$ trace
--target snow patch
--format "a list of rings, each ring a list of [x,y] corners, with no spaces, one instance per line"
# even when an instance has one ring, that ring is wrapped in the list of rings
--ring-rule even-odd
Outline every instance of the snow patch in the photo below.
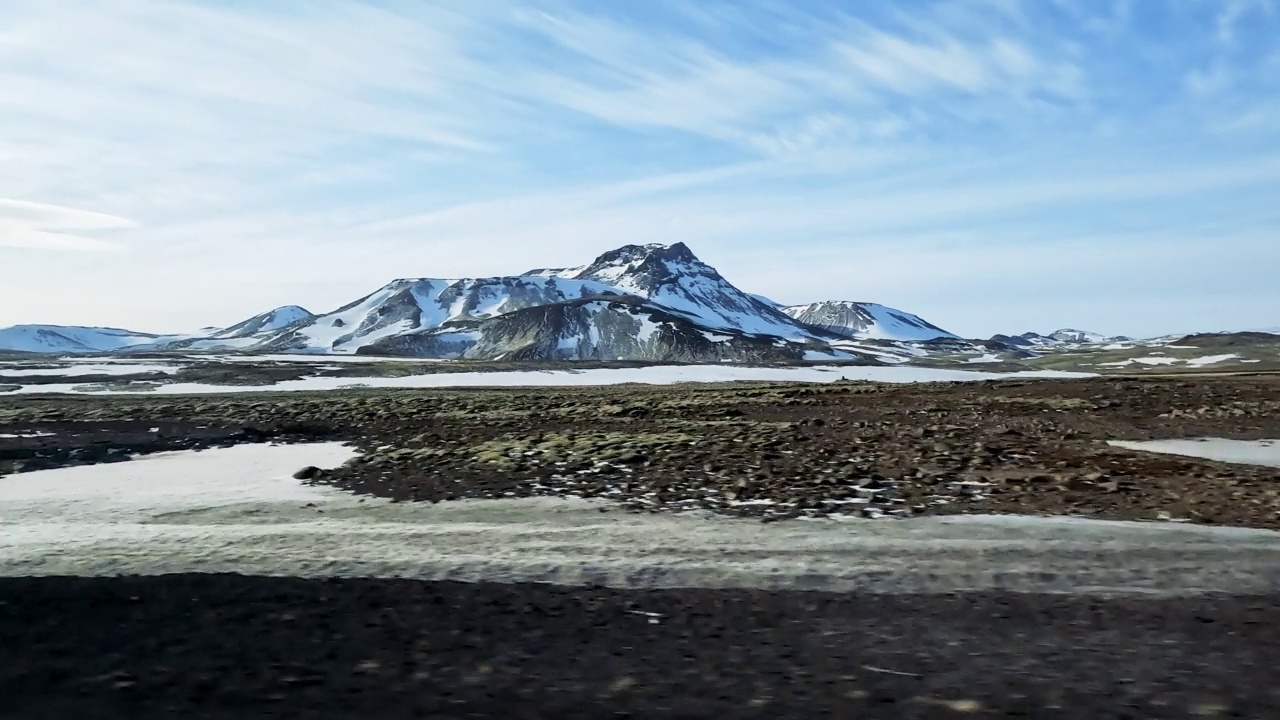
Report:
[[[1236,354],[1226,354],[1222,355],[1218,355],[1201,357],[1187,360],[1186,363],[1191,366],[1200,367],[1228,361],[1240,357]]]
[[[603,386],[627,383],[658,385],[685,383],[756,382],[801,382],[828,383],[842,380],[896,383],[934,382],[954,382],[1036,378],[1086,378],[1093,374],[1061,371],[1027,371],[1011,373],[995,373],[913,367],[833,366],[779,367],[755,367],[719,364],[712,365],[658,366],[631,368],[595,368],[579,370],[521,371],[424,374],[401,377],[311,377],[260,386],[233,386],[181,383],[161,385],[147,391],[105,390],[92,385],[56,384],[23,386],[16,394],[54,393],[61,394],[210,394],[258,392],[319,391],[360,387],[377,388],[584,386]]]
[[[171,365],[120,362],[107,364],[87,364],[79,363],[69,366],[50,368],[11,369],[7,367],[0,367],[0,375],[13,377],[36,376],[62,376],[71,377],[91,375],[125,375],[151,373],[174,374],[182,368]]]
[[[560,498],[403,503],[354,496],[332,488],[307,486],[289,476],[302,465],[337,465],[353,455],[350,448],[335,444],[247,447],[148,456],[136,461],[18,474],[0,484],[0,575],[97,575],[220,572],[311,577],[352,576],[605,585],[619,587],[747,587],[907,593],[998,588],[1034,592],[1126,592],[1184,594],[1217,591],[1268,592],[1280,586],[1280,534],[1260,530],[1049,518],[999,517],[930,517],[890,523],[858,520],[761,523],[694,512],[644,515],[618,511],[608,502]]]
[[[1110,441],[1108,445],[1131,450],[1193,457],[1227,463],[1246,464],[1280,468],[1280,440],[1243,441],[1215,438],[1203,438],[1192,440],[1122,441]]]

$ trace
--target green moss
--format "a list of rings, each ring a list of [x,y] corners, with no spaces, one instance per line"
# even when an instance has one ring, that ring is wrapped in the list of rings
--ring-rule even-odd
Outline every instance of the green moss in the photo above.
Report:
[[[545,462],[556,462],[585,457],[596,459],[619,458],[639,452],[660,450],[696,442],[697,436],[679,432],[650,433],[596,432],[546,434],[538,438],[506,438],[491,440],[472,447],[470,451],[474,460],[502,467],[511,467],[528,454]]]

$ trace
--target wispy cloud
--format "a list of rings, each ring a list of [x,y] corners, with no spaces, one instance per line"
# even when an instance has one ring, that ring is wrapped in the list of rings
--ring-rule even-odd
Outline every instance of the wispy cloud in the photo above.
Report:
[[[1088,267],[1090,255],[1127,247],[1099,276],[1142,275],[1163,236],[1180,239],[1158,262],[1174,283],[1191,284],[1205,261],[1189,248],[1202,241],[1248,275],[1247,257],[1276,227],[1280,115],[1275,109],[1279,19],[1264,0],[1152,5],[1118,0],[913,0],[905,3],[655,2],[603,4],[572,0],[395,3],[325,0],[292,6],[147,0],[113,2],[13,0],[0,7],[0,193],[0,261],[12,272],[0,289],[0,324],[30,321],[102,323],[156,329],[224,324],[288,301],[332,308],[396,275],[463,276],[578,262],[624,242],[686,241],[750,289],[801,301],[823,294],[892,302],[978,331],[1019,330],[1025,316],[999,310],[1001,293],[1035,274],[1035,286],[1009,305],[1032,314],[1051,298],[1064,313],[1075,282],[1054,269]],[[80,290],[41,302],[39,317],[26,301],[55,275]],[[1136,311],[1098,316],[1126,333],[1163,322]],[[961,307],[981,312],[972,322],[946,316]],[[131,291],[103,293],[104,278]],[[130,253],[52,252],[119,248]]]
[[[0,247],[46,250],[92,251],[122,249],[121,245],[91,236],[94,232],[133,228],[138,225],[129,219],[96,212],[41,203],[5,198],[0,198]]]

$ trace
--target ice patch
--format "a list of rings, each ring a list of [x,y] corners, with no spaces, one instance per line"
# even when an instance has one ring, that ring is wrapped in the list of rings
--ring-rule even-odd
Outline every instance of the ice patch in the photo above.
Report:
[[[1228,463],[1246,464],[1280,468],[1280,440],[1243,441],[1213,438],[1190,440],[1124,441],[1108,441],[1111,446],[1132,450],[1192,457]]]

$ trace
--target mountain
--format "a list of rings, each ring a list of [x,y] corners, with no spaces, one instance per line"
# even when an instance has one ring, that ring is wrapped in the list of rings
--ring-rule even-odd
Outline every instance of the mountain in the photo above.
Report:
[[[237,324],[224,329],[214,331],[209,335],[209,339],[236,339],[252,337],[261,333],[281,330],[285,328],[314,320],[316,316],[304,308],[294,305],[280,307],[256,316]]]
[[[164,336],[120,330],[26,326],[0,331],[0,348],[42,352],[147,351],[206,351],[391,354],[435,358],[512,359],[603,359],[705,361],[853,360],[899,362],[925,351],[896,342],[956,337],[913,315],[869,303],[818,303],[801,318],[768,299],[741,291],[682,244],[629,245],[604,253],[585,266],[534,270],[519,276],[462,279],[408,278],[394,281],[334,311],[318,315],[291,304],[225,327],[182,336]],[[827,306],[830,317],[817,312]]]
[[[431,331],[390,335],[362,347],[357,353],[441,357],[486,360],[558,359],[563,360],[768,361],[801,360],[820,352],[830,359],[853,357],[824,347],[743,332],[707,329],[684,316],[633,295],[605,295],[531,306],[479,320],[454,322]]]
[[[181,349],[198,350],[251,350],[272,338],[282,330],[312,321],[317,317],[304,308],[294,305],[288,305],[258,315],[226,328],[206,328],[197,334],[163,341],[153,344],[150,349],[175,350]]]
[[[116,351],[125,348],[164,340],[163,336],[115,328],[41,325],[18,325],[0,329],[0,350],[10,350],[43,353],[87,353]]]
[[[1280,334],[1263,331],[1245,331],[1241,332],[1211,333],[1201,333],[1184,336],[1175,340],[1171,345],[1196,347],[1200,349],[1245,347],[1256,346],[1274,346],[1280,343]]]
[[[676,243],[669,246],[658,244],[625,246],[601,255],[591,264],[577,268],[533,270],[528,274],[540,277],[572,279],[595,282],[651,301],[708,328],[782,337],[790,340],[803,341],[814,337],[813,332],[782,312],[779,308],[740,290],[723,278],[715,269],[699,260],[684,243]]]
[[[957,335],[947,332],[915,315],[874,303],[845,301],[825,301],[786,307],[781,310],[789,316],[807,325],[818,327],[851,338],[879,339],[918,342],[942,339],[958,339]]]
[[[294,326],[263,341],[263,349],[309,352],[353,352],[388,338],[426,333],[443,328],[471,327],[476,322],[519,310],[582,298],[621,294],[618,290],[599,283],[548,277],[496,277],[492,278],[455,280],[425,278],[396,280],[371,294],[332,312]],[[461,343],[463,336],[457,335],[453,344]]]
[[[1094,344],[1132,341],[1132,338],[1121,336],[1105,336],[1098,333],[1068,328],[1064,328],[1049,334],[1048,337],[1059,342],[1073,344]]]
[[[1010,335],[998,334],[992,337],[991,341],[1022,348],[1050,348],[1062,346],[1099,345],[1134,342],[1133,338],[1122,336],[1106,336],[1098,333],[1068,328],[1064,328],[1045,335],[1033,332],[1028,332],[1017,335]]]

